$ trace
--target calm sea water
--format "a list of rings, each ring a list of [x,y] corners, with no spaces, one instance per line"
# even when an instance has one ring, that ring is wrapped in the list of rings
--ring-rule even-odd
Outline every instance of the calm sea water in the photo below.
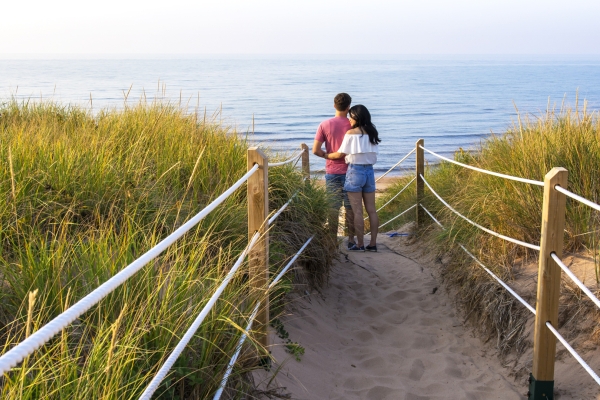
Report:
[[[248,57],[177,59],[0,60],[0,102],[11,97],[54,100],[89,107],[95,111],[105,107],[123,107],[125,94],[129,91],[128,103],[135,103],[144,93],[148,99],[165,98],[188,107],[189,111],[203,113],[206,108],[209,117],[222,110],[216,118],[235,126],[242,132],[251,131],[254,117],[253,141],[272,148],[293,151],[303,142],[311,145],[319,122],[334,115],[333,98],[337,92],[348,92],[353,98],[353,104],[363,104],[368,107],[383,140],[377,171],[384,171],[411,149],[418,138],[424,138],[426,146],[447,155],[460,148],[471,148],[492,132],[504,132],[516,119],[515,104],[522,113],[542,114],[549,106],[559,108],[564,98],[567,104],[574,105],[578,92],[581,103],[586,98],[590,110],[600,110],[600,57],[456,57],[382,57],[367,59],[312,57]],[[324,168],[323,160],[311,155],[312,170]]]

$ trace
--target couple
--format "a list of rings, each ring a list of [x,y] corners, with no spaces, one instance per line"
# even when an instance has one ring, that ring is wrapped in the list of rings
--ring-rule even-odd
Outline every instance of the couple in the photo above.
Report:
[[[348,231],[348,251],[377,251],[376,242],[379,223],[375,207],[375,182],[373,166],[377,161],[379,138],[377,130],[371,121],[371,115],[364,105],[356,105],[350,108],[351,98],[347,93],[338,93],[334,99],[335,117],[322,122],[318,127],[313,147],[313,153],[326,159],[326,184],[327,190],[333,193],[335,199],[334,208],[330,214],[329,224],[333,233],[337,236],[338,217],[339,209],[343,202],[346,209],[346,223]],[[364,233],[363,202],[371,223],[371,237],[369,245],[364,246]],[[324,143],[326,151],[321,150]],[[356,232],[356,241],[353,239]]]

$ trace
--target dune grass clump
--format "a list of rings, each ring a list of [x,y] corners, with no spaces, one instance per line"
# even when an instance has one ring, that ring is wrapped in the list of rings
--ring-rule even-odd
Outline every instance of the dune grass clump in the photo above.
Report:
[[[48,103],[20,103],[11,100],[0,107],[0,323],[0,352],[5,352],[158,243],[238,180],[246,172],[247,139],[232,129],[197,118],[168,103],[140,104],[120,110],[104,110],[94,116],[80,108]],[[246,192],[243,186],[179,241],[0,380],[1,399],[137,399],[227,273],[247,243]],[[258,295],[251,291],[243,265],[157,392],[155,398],[208,399],[216,389]],[[320,285],[326,278],[332,255],[325,227],[328,198],[319,185],[304,182],[299,171],[288,165],[272,170],[269,181],[271,210],[281,205],[298,190],[297,198],[271,229],[271,267],[275,273],[313,233],[317,238],[301,258],[306,268],[302,277],[307,285]],[[230,393],[243,393],[249,384],[242,378],[246,365],[242,362],[228,389]],[[276,290],[279,297],[291,287],[294,276],[288,276]]]
[[[481,168],[510,175],[543,181],[545,174],[555,167],[565,167],[569,173],[569,190],[598,203],[600,199],[600,182],[597,175],[600,170],[600,120],[597,113],[565,107],[558,112],[548,111],[544,116],[521,119],[504,134],[490,136],[473,152],[459,151],[455,153],[455,160]],[[513,280],[518,271],[517,265],[536,260],[537,252],[505,241],[483,232],[458,217],[445,207],[425,188],[425,205],[447,229],[443,231],[433,225],[421,232],[421,238],[437,245],[440,253],[451,252],[451,262],[442,269],[442,276],[457,290],[459,302],[471,318],[489,335],[497,337],[498,347],[502,350],[523,348],[524,322],[528,312],[507,293],[497,285],[455,245],[461,243],[505,281]],[[445,162],[427,169],[426,178],[439,195],[465,216],[490,229],[519,240],[539,245],[540,239],[543,188],[476,172]],[[600,224],[598,213],[578,202],[567,200],[565,236],[565,253],[588,250],[598,259],[598,231]],[[415,203],[415,190],[413,186],[383,211],[381,218],[382,222]],[[389,189],[380,200],[382,205],[413,177],[407,177]],[[569,319],[572,314],[567,306],[561,306],[561,322]],[[397,226],[415,217],[413,212],[408,217],[397,222]],[[596,285],[600,276],[600,267],[597,263],[596,270],[597,282],[585,282]]]

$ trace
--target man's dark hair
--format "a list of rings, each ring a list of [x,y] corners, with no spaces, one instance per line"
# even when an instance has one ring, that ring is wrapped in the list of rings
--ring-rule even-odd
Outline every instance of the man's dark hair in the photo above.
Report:
[[[335,96],[334,101],[334,106],[336,110],[340,111],[344,111],[348,109],[350,105],[352,100],[349,94],[345,93],[340,93]]]

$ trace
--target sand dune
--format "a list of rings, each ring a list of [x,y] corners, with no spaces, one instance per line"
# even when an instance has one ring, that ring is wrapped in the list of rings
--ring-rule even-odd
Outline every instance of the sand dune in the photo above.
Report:
[[[509,377],[509,370],[502,367],[493,349],[477,340],[456,314],[450,300],[431,270],[408,258],[398,238],[389,239],[382,236],[378,253],[355,253],[342,255],[333,270],[329,286],[320,293],[314,293],[294,301],[289,314],[282,319],[291,340],[299,342],[307,350],[300,363],[284,351],[282,340],[274,336],[273,354],[276,361],[271,373],[257,372],[254,379],[265,388],[274,370],[279,371],[268,387],[284,386],[293,399],[365,399],[370,400],[401,399],[412,400],[441,399],[524,399],[527,387],[516,383]]]

